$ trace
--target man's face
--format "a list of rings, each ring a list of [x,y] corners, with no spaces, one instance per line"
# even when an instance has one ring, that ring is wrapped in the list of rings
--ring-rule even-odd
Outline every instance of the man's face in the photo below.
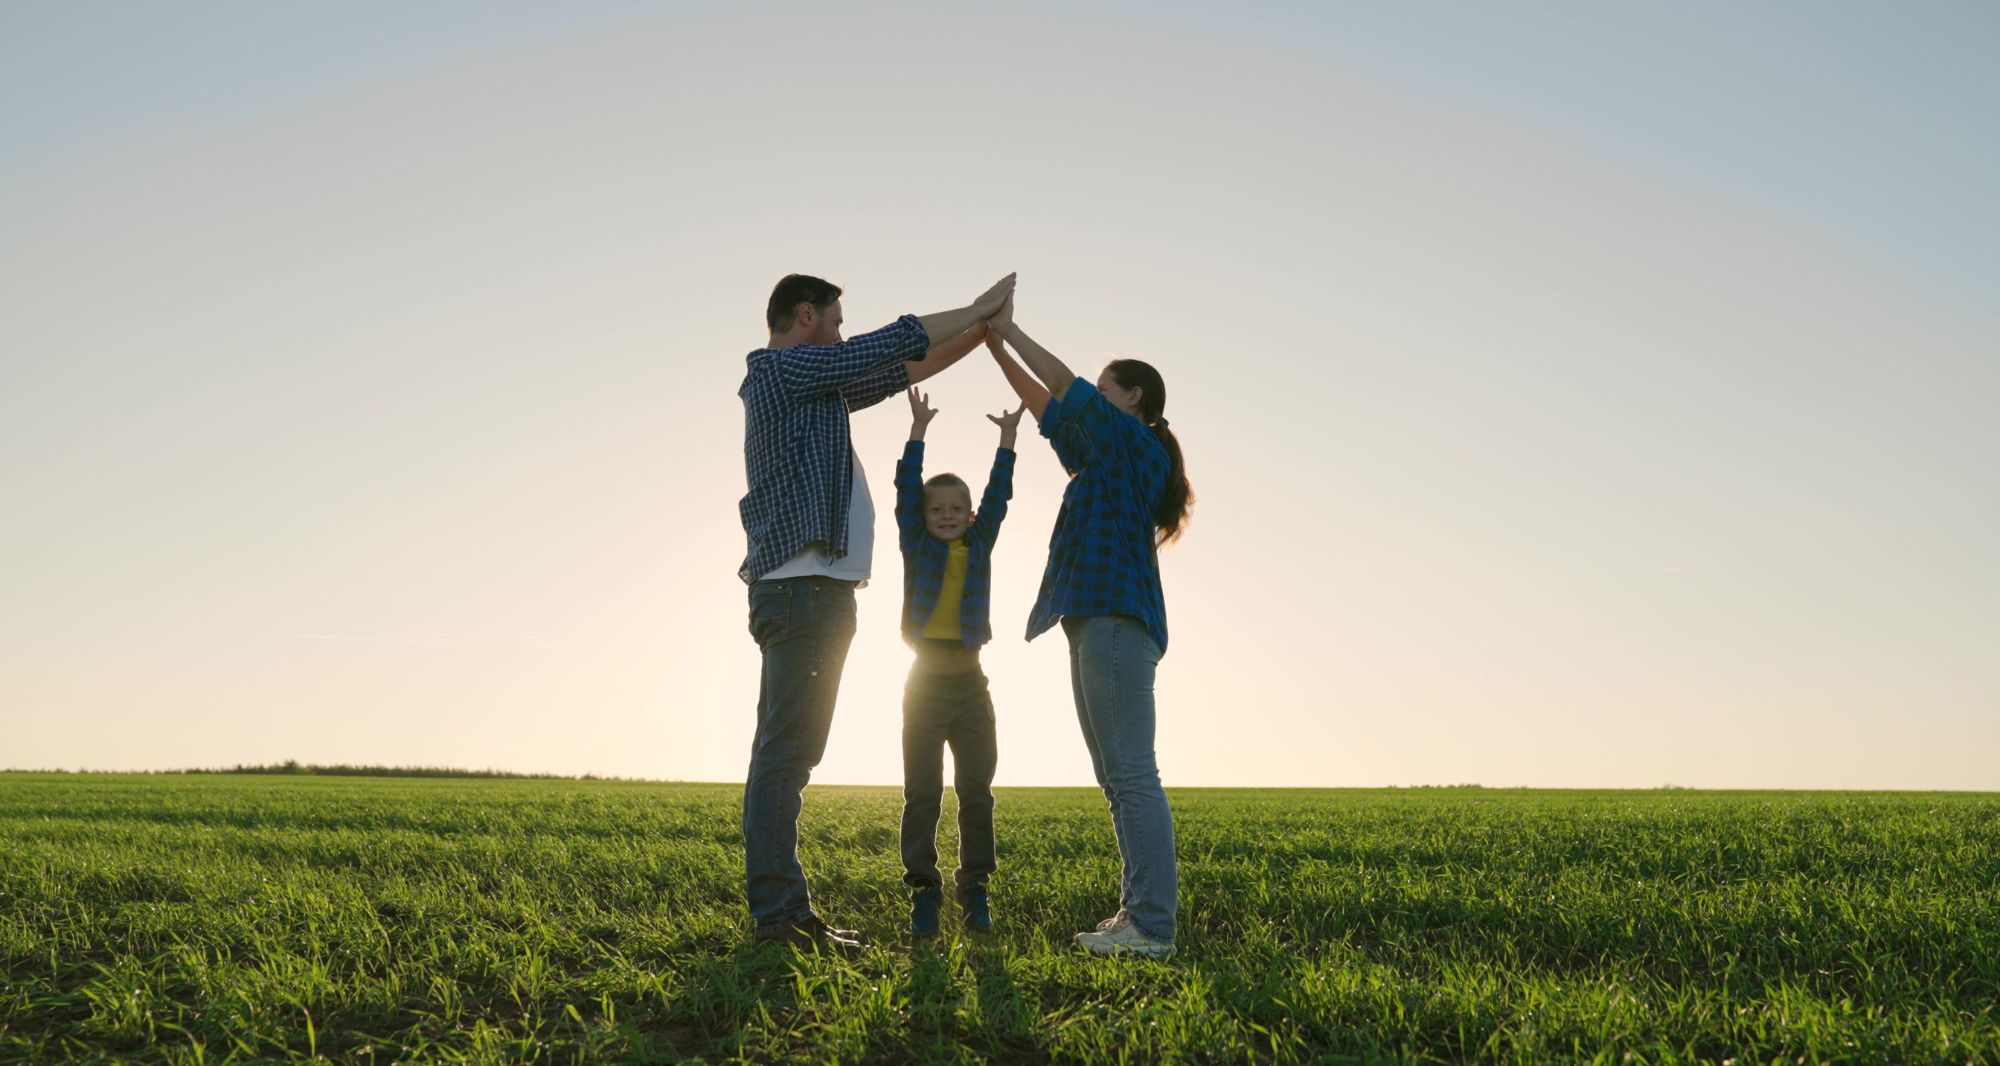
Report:
[[[836,299],[832,304],[825,308],[817,308],[807,303],[805,313],[812,316],[811,327],[804,342],[808,344],[834,344],[842,342],[841,329],[843,314],[840,300]]]
[[[927,491],[925,499],[925,521],[928,532],[939,539],[949,541],[962,537],[973,517],[969,492],[954,486],[946,485]]]

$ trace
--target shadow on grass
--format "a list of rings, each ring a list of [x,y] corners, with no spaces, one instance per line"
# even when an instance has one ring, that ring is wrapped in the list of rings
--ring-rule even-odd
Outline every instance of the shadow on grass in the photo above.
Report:
[[[1036,1012],[1023,1000],[1010,968],[1013,953],[1001,942],[982,938],[968,942],[966,957],[972,976],[977,1025],[984,1059],[1020,1063],[1048,1063],[1052,1057],[1035,1030]]]

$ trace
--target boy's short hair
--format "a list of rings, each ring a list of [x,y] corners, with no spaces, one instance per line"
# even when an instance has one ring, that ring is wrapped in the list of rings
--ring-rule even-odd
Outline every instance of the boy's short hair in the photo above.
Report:
[[[926,503],[931,491],[940,488],[955,488],[965,493],[969,504],[971,499],[970,487],[963,479],[953,473],[941,473],[932,476],[924,482],[923,487]]]

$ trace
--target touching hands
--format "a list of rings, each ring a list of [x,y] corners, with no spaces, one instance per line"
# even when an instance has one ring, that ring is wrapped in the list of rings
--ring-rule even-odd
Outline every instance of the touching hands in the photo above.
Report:
[[[1006,305],[1015,287],[1016,274],[1010,273],[994,284],[973,303],[972,310],[979,319],[988,319]]]
[[[1013,294],[1011,284],[1009,290],[999,307],[987,321],[989,329],[987,336],[991,338],[997,337],[1012,325],[1013,306]]]
[[[968,305],[950,310],[919,316],[917,320],[931,349],[949,348],[955,343],[965,340],[966,347],[957,351],[960,356],[969,350],[983,334],[973,333],[975,326],[986,321],[1002,308],[1015,286],[1016,274],[1010,273],[1002,278]],[[927,377],[937,369],[921,365],[912,371],[914,381],[919,375]],[[914,362],[931,364],[932,356]]]

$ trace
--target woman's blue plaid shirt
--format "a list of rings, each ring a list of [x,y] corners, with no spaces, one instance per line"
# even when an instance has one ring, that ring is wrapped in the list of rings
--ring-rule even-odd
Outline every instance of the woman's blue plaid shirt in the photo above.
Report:
[[[1156,549],[1154,514],[1165,493],[1172,461],[1156,433],[1135,417],[1112,406],[1092,383],[1078,376],[1060,399],[1047,406],[1038,426],[1071,474],[1051,538],[1048,563],[1026,628],[1029,641],[1052,627],[1061,618],[1125,615],[1137,618],[1164,654],[1168,643],[1167,623]]]
[[[913,646],[935,610],[941,592],[948,560],[948,544],[927,532],[924,516],[923,441],[909,441],[895,471],[896,515],[904,564],[903,638]],[[965,581],[961,597],[960,628],[963,647],[979,647],[991,640],[990,618],[991,556],[1011,493],[1015,451],[999,448],[974,520],[963,535],[967,557]]]
[[[747,374],[738,392],[745,408],[745,461],[748,489],[738,506],[749,549],[738,575],[749,584],[818,541],[835,560],[847,554],[854,464],[849,416],[908,387],[907,361],[923,358],[929,341],[916,316],[906,315],[882,329],[833,345],[807,345],[752,351],[747,357]]]

